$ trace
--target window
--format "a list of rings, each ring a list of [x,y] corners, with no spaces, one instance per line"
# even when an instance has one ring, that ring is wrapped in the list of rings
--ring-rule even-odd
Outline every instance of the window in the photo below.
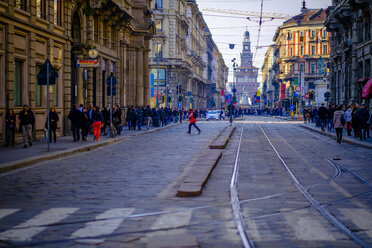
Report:
[[[316,72],[316,68],[315,63],[312,63],[311,66],[311,73],[313,76]]]
[[[326,30],[323,30],[323,37],[327,37],[328,33]]]
[[[290,74],[293,75],[294,73],[294,65],[290,65]]]
[[[15,5],[16,7],[21,9],[25,11],[27,11],[27,0],[15,0]]]
[[[36,13],[37,17],[45,19],[47,19],[47,14],[48,16],[47,10],[48,4],[47,6],[48,1],[46,0],[36,0]]]
[[[58,89],[59,77],[55,79],[55,84],[50,86],[51,87],[50,89],[50,93],[53,92],[53,104],[54,106],[58,106]],[[58,70],[56,70],[56,72],[60,77]]]
[[[311,32],[311,37],[314,38],[316,34],[316,32],[317,31],[313,30]]]
[[[314,46],[312,46],[311,49],[311,54],[314,55],[315,55],[316,51],[316,47]]]
[[[162,44],[158,43],[156,45],[155,53],[155,57],[163,58],[162,57]]]
[[[108,25],[107,21],[103,23],[103,45],[108,46]]]
[[[304,48],[305,47],[301,46],[300,51],[300,55],[304,55]]]
[[[162,9],[163,7],[162,0],[156,0],[155,3],[155,9]]]
[[[40,71],[42,66],[40,65],[36,65],[36,69],[35,67],[36,73],[36,85],[35,96],[36,106],[38,106],[38,107],[42,105],[41,102],[41,98],[42,92],[41,90],[42,86],[37,83],[37,76]]]
[[[156,20],[156,31],[163,31],[163,21],[161,18],[160,20]]]
[[[23,103],[21,101],[22,99],[22,93],[23,75],[23,62],[21,61],[15,61],[14,64],[14,104],[15,106],[19,106]]]
[[[293,56],[293,48],[290,48],[290,56]]]
[[[328,45],[323,45],[323,54],[328,54]]]
[[[114,48],[115,47],[116,37],[115,26],[113,25],[110,27],[111,31],[110,29],[111,33],[111,48]]]
[[[158,69],[153,69],[152,68],[151,73],[154,77],[154,84],[156,87],[157,83],[157,76],[159,73],[159,86],[165,86],[166,84],[166,70],[164,69],[159,69],[159,71],[156,70]]]
[[[94,40],[95,42],[99,42],[99,20],[97,15],[95,15],[94,18],[94,22],[93,29],[94,27],[93,33],[94,31]]]
[[[304,72],[304,64],[301,63],[300,66],[300,71],[301,73]]]
[[[63,17],[62,11],[63,9],[62,4],[62,0],[54,0],[54,24],[57,25],[61,26],[62,24],[62,15]]]

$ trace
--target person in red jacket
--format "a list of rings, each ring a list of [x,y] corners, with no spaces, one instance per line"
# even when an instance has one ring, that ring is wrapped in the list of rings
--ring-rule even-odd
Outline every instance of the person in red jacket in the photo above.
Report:
[[[196,121],[196,116],[193,110],[191,109],[189,109],[189,113],[187,117],[188,119],[189,117],[190,125],[189,123],[189,128],[187,133],[190,134],[191,134],[191,126],[193,126],[198,130],[198,134],[202,133],[201,132],[201,130],[197,127],[195,123],[196,123],[197,119]]]

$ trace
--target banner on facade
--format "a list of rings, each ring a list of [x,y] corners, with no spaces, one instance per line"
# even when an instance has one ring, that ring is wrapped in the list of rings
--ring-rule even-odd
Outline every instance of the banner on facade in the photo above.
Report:
[[[151,87],[150,90],[151,94],[151,98],[153,98],[155,96],[154,91],[154,76],[152,73],[150,77],[150,81],[151,85],[150,83]]]
[[[221,92],[221,96],[224,96],[225,94],[224,89],[222,89]]]
[[[286,85],[285,84],[281,84],[281,99],[285,99],[286,97]]]

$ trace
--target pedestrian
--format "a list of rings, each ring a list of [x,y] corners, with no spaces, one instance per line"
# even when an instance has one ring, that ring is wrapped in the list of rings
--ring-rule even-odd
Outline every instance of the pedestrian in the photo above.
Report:
[[[328,131],[332,132],[334,126],[333,121],[333,117],[335,110],[333,107],[334,106],[329,106],[327,110],[327,123]]]
[[[357,109],[356,113],[359,123],[359,139],[362,140],[366,140],[368,124],[367,123],[370,118],[370,115],[367,109],[366,108],[365,104],[363,104]]]
[[[118,106],[117,104],[114,109],[114,111],[112,117],[113,120],[112,121],[114,126],[116,130],[118,135],[122,134],[121,133],[120,127],[122,122],[122,117],[121,115],[122,113],[119,107]]]
[[[149,130],[151,122],[152,122],[152,112],[149,105],[147,105],[147,107],[144,111],[145,121],[146,119],[147,130]]]
[[[366,127],[367,134],[367,138],[370,138],[370,127],[372,116],[370,108],[367,108],[368,114],[369,114],[369,118],[366,124],[367,124]]]
[[[187,119],[188,117],[190,122],[189,125],[188,132],[186,133],[191,134],[191,127],[193,126],[198,130],[198,134],[202,133],[201,132],[201,131],[196,125],[196,116],[193,110],[190,107],[189,111],[189,115],[188,113]]]
[[[80,140],[80,131],[81,113],[77,108],[78,107],[74,104],[68,115],[68,118],[71,122],[71,128],[73,135],[73,142],[76,142]]]
[[[354,136],[354,138],[359,138],[360,133],[359,128],[359,122],[358,118],[357,113],[356,114],[358,107],[359,109],[359,105],[356,102],[352,108],[352,125]]]
[[[23,148],[27,148],[29,144],[30,148],[32,145],[32,132],[34,125],[35,121],[35,117],[33,111],[29,109],[29,106],[27,105],[23,105],[23,110],[19,113],[20,125],[20,130],[22,130],[23,137],[23,141],[24,145]]]
[[[347,133],[348,136],[351,136],[352,126],[352,110],[350,106],[348,106],[346,111],[345,112],[345,118]]]
[[[82,141],[87,141],[87,136],[89,131],[91,127],[91,120],[89,116],[89,113],[85,107],[84,107],[82,111],[81,120],[82,139]]]
[[[333,124],[336,131],[337,139],[337,143],[341,143],[342,139],[343,128],[345,127],[345,116],[342,105],[339,105],[336,110],[333,114]]]
[[[130,130],[134,127],[131,126],[133,126],[134,118],[134,111],[132,107],[129,107],[127,112],[127,116],[126,120],[128,124],[128,130]]]
[[[49,136],[49,142],[52,142],[52,137],[53,135],[53,140],[55,144],[56,142],[56,131],[58,126],[57,122],[59,121],[59,117],[57,112],[56,112],[54,107],[52,107],[50,108],[49,117],[49,128],[48,132]],[[45,127],[47,130],[48,128],[47,121],[46,120]]]
[[[318,115],[321,123],[321,130],[324,131],[325,131],[325,126],[327,122],[327,110],[324,106],[324,103],[322,103],[321,106],[318,111]]]
[[[8,147],[10,144],[13,148],[15,145],[15,140],[16,122],[16,117],[13,109],[11,108],[9,108],[5,116],[5,147]]]
[[[102,111],[103,119],[104,119],[103,128],[103,132],[105,136],[108,134],[107,131],[108,128],[109,130],[110,122],[110,111],[109,111],[107,106],[106,105]]]
[[[137,116],[137,120],[138,130],[142,130],[143,118],[143,111],[139,108],[137,108],[136,112]]]
[[[104,121],[102,114],[100,111],[100,109],[97,105],[95,109],[95,110],[92,115],[93,130],[93,134],[94,136],[93,140],[95,140],[99,141],[100,137],[100,132],[102,124]]]

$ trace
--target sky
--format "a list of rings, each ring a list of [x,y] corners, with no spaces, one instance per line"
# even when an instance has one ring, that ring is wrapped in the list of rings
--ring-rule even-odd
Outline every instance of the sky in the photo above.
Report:
[[[229,68],[229,82],[232,82],[232,59],[236,58],[240,66],[240,53],[242,50],[243,35],[246,30],[250,31],[251,41],[251,47],[254,58],[253,65],[259,68],[263,65],[265,54],[269,45],[273,44],[273,36],[278,26],[282,25],[285,19],[275,19],[271,21],[267,18],[263,20],[259,42],[259,46],[265,47],[257,49],[258,30],[259,26],[257,22],[260,17],[250,17],[250,21],[243,16],[225,14],[206,11],[207,8],[245,11],[256,12],[260,12],[261,8],[261,0],[197,0],[198,6],[212,34],[213,39],[222,54],[226,64]],[[292,16],[299,14],[302,7],[302,0],[263,0],[263,13],[269,13],[288,14]],[[325,9],[331,5],[332,0],[306,0],[306,7],[312,9],[321,8]],[[229,43],[236,44],[234,49],[229,48]],[[261,82],[261,71],[259,70],[258,82]]]

